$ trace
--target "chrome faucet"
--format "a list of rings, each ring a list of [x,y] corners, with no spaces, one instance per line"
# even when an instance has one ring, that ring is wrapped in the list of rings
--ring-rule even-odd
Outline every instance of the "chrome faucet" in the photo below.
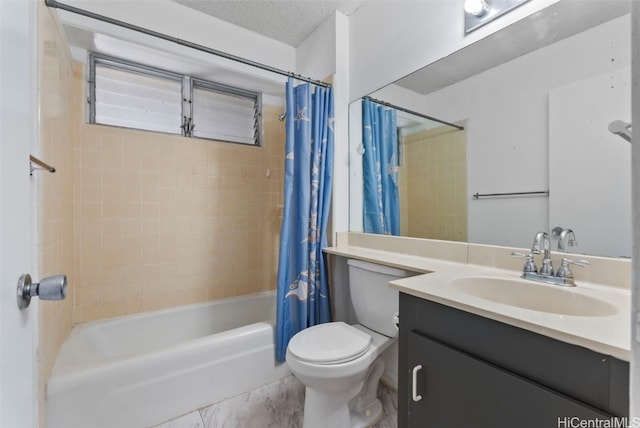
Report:
[[[541,282],[564,286],[575,286],[573,275],[569,267],[571,264],[584,267],[589,265],[589,261],[581,260],[574,261],[563,257],[561,266],[554,275],[550,253],[550,240],[547,232],[538,232],[535,236],[530,254],[527,255],[515,252],[510,255],[517,257],[526,257],[526,261],[523,267],[521,278]],[[556,227],[553,231],[554,235],[560,234],[561,238],[559,244],[559,249],[562,241],[562,249],[567,245],[575,245],[575,235],[571,229],[561,229],[561,231],[556,231]],[[533,254],[542,254],[543,256],[539,272],[536,267]]]
[[[564,228],[557,226],[551,230],[554,237],[557,237],[558,241],[558,245],[557,250],[563,252],[567,252],[567,246],[576,246],[577,242],[575,234],[570,228]]]
[[[550,256],[550,240],[548,234],[545,232],[538,232],[535,236],[531,250],[531,254],[540,254],[542,250],[543,257],[542,262],[539,273],[543,275],[553,275],[553,271],[552,262]]]
[[[576,246],[577,243],[574,232],[570,229],[563,229],[559,235],[558,246],[558,251],[566,252],[566,246]]]

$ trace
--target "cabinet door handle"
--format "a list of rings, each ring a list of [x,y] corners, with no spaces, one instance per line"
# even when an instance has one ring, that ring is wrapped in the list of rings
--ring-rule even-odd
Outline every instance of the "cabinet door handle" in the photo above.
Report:
[[[421,400],[422,396],[417,394],[417,375],[418,371],[422,369],[422,365],[417,365],[413,367],[412,372],[412,398],[414,402],[417,402]]]

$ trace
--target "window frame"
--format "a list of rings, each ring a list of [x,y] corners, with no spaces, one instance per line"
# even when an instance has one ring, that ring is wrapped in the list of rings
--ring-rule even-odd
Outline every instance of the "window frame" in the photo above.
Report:
[[[262,147],[263,129],[262,97],[261,93],[190,76],[161,69],[97,53],[90,52],[88,61],[87,98],[88,106],[86,116],[87,123],[133,130],[155,132],[171,135],[237,144],[250,147]],[[96,64],[118,70],[180,82],[181,86],[181,134],[149,129],[136,128],[100,123],[96,121]],[[254,142],[250,144],[245,142],[210,138],[202,136],[193,136],[193,101],[193,92],[194,88],[206,90],[227,95],[246,98],[252,100],[255,106],[254,127]]]

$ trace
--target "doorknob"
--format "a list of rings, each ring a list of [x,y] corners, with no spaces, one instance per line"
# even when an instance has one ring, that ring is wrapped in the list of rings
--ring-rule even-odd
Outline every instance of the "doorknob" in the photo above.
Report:
[[[66,297],[67,283],[67,275],[57,275],[44,278],[38,283],[33,283],[29,274],[22,274],[19,279],[17,289],[17,301],[19,309],[23,309],[28,307],[32,297],[37,296],[42,300],[62,300]]]

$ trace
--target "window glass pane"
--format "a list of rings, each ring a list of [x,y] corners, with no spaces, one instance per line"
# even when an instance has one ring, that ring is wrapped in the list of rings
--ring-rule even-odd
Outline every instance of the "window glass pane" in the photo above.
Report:
[[[259,133],[257,108],[258,108],[257,96],[252,97],[248,96],[223,93],[204,87],[194,86],[192,96],[192,112],[194,128],[192,136],[210,139],[255,145],[259,145]]]
[[[182,81],[110,67],[96,62],[95,67],[95,123],[170,133],[175,134],[181,134],[182,114],[182,98],[181,93]]]

